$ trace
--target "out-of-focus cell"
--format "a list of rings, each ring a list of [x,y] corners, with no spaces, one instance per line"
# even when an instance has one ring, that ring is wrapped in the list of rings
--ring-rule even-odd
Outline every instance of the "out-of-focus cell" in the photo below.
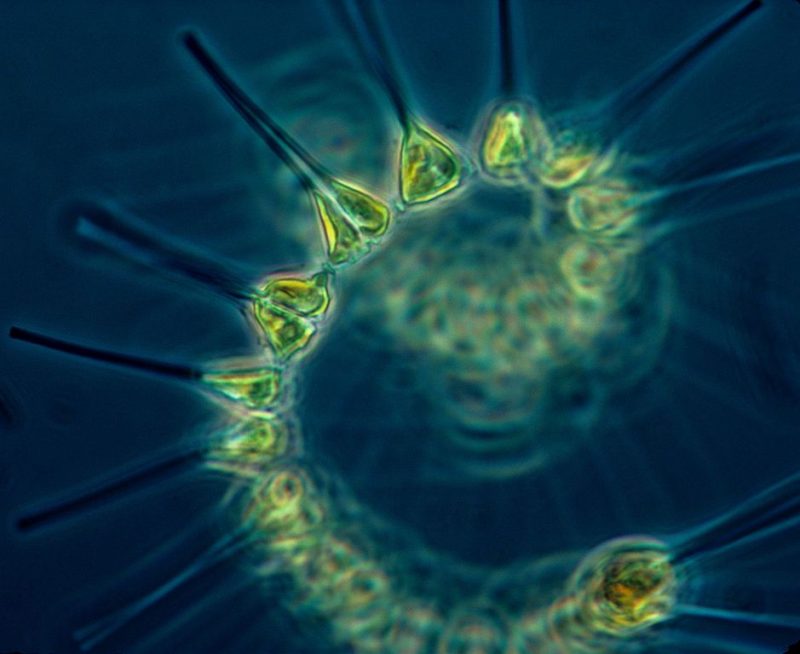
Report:
[[[342,640],[349,642],[355,651],[367,654],[381,654],[386,652],[387,636],[396,617],[396,608],[389,600],[374,603],[354,612],[343,626]]]
[[[400,168],[400,183],[402,200],[408,204],[423,203],[442,196],[458,187],[462,179],[463,165],[454,147],[442,137],[415,121],[411,121],[405,132],[401,147]]]
[[[267,517],[274,515],[292,514],[309,493],[311,483],[306,472],[299,468],[286,468],[274,471],[262,486],[254,492],[253,507],[260,517]]]
[[[327,590],[330,599],[335,603],[330,610],[346,619],[366,608],[387,599],[391,591],[391,583],[386,573],[373,561],[365,560],[336,577]]]
[[[297,467],[289,467],[273,471],[262,485],[254,490],[250,504],[247,508],[246,517],[251,520],[258,530],[267,536],[269,548],[274,551],[280,551],[289,557],[318,543],[326,512],[321,498],[317,489],[304,469]]]
[[[566,189],[603,173],[609,169],[613,162],[613,154],[598,152],[595,146],[586,139],[571,130],[566,130],[549,137],[543,132],[530,159],[531,170],[542,185],[555,189]]]
[[[531,109],[524,103],[517,101],[509,101],[494,109],[488,119],[481,147],[481,159],[485,172],[491,176],[503,180],[515,180],[521,177],[531,154],[531,148],[541,128]]]
[[[380,598],[384,598],[390,593],[391,585],[388,575],[376,563],[368,562],[352,571],[352,574],[346,576],[345,585],[347,589],[348,607],[353,608],[358,608],[369,604]]]
[[[319,534],[312,555],[291,571],[297,582],[295,593],[297,603],[307,611],[311,611],[325,616],[329,622],[335,641],[350,644],[358,652],[380,652],[394,618],[395,609],[392,600],[392,584],[388,575],[379,564],[346,539],[341,538],[329,530],[322,530]]]
[[[548,651],[546,647],[550,641],[547,632],[547,625],[541,610],[524,610],[517,618],[513,626],[511,639],[513,646],[511,650],[515,654],[541,654]]]
[[[456,609],[450,617],[437,645],[436,654],[503,654],[508,651],[510,634],[509,627],[503,619],[493,611],[476,607],[464,609]]]
[[[432,604],[416,599],[403,599],[399,604],[397,613],[388,636],[389,641],[397,654],[427,654],[432,651],[444,627],[444,620],[440,610]]]
[[[570,338],[574,345],[590,353],[593,341],[604,327],[615,307],[609,302],[589,296],[578,296],[565,308],[563,324]]]
[[[307,606],[322,613],[330,603],[326,598],[341,579],[366,561],[366,555],[350,541],[341,537],[334,532],[327,532],[320,540],[312,558],[293,572],[298,581],[296,592],[299,604]]]
[[[665,544],[657,540],[640,538],[622,538],[606,543],[590,553],[577,569],[570,585],[580,607],[581,620],[594,632],[621,637],[669,618],[675,602],[677,579]]]
[[[567,203],[567,213],[573,227],[578,231],[613,236],[628,232],[635,227],[640,217],[634,191],[626,181],[621,179],[601,179],[593,183],[573,189]]]
[[[625,259],[600,243],[581,239],[574,239],[566,248],[559,259],[559,267],[569,287],[577,294],[599,300],[608,295],[615,287],[624,273]]]
[[[250,413],[238,419],[236,424],[222,434],[210,453],[207,465],[212,468],[221,469],[237,475],[255,477],[261,475],[271,462],[286,453],[289,447],[290,437],[288,427],[276,413],[264,411]]]

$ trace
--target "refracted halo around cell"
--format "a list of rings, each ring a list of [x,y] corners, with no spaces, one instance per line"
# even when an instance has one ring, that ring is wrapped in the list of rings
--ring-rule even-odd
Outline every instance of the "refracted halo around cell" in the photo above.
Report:
[[[529,474],[580,445],[612,398],[648,375],[660,354],[670,321],[671,282],[669,272],[648,256],[650,200],[659,193],[637,178],[623,146],[549,116],[528,97],[509,93],[490,103],[469,144],[442,135],[407,106],[382,43],[366,46],[401,123],[394,198],[333,175],[291,135],[235,83],[193,31],[182,32],[181,41],[223,96],[299,180],[316,213],[322,251],[317,264],[271,272],[257,283],[222,289],[249,319],[263,350],[258,361],[224,361],[197,369],[107,352],[12,328],[12,338],[113,364],[148,370],[196,383],[218,401],[231,420],[202,453],[205,467],[230,475],[247,490],[239,521],[267,562],[262,574],[289,576],[293,611],[325,620],[331,640],[359,652],[611,652],[675,615],[685,567],[672,542],[644,536],[613,539],[583,556],[565,556],[563,561],[530,561],[521,580],[498,577],[495,571],[465,574],[437,554],[387,550],[370,513],[331,471],[321,469],[304,437],[299,400],[289,387],[307,372],[307,355],[330,346],[330,326],[339,321],[414,363],[415,386],[427,389],[425,399],[436,418],[426,436],[441,454],[440,461],[467,478],[495,480]],[[157,263],[169,258],[173,272],[204,284],[185,252],[164,249],[137,259]],[[626,112],[640,111],[659,86],[635,84],[618,102]],[[120,230],[115,241],[101,231],[114,229],[113,220],[83,236],[106,245],[128,238],[137,246],[118,249],[128,255],[151,246]],[[699,41],[706,48],[752,13],[758,3],[750,3]],[[692,43],[654,80],[664,83],[704,49]],[[111,632],[89,626],[84,649],[91,649]],[[555,583],[551,567],[562,573]]]

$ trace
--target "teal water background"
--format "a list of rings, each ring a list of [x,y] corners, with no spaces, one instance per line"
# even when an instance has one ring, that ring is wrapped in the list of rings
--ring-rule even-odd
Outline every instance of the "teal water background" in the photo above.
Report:
[[[279,177],[277,160],[266,156],[196,71],[176,42],[177,29],[191,24],[203,32],[249,85],[308,57],[338,29],[321,3],[305,2],[162,2],[10,2],[3,5],[0,42],[4,89],[0,101],[0,332],[15,324],[122,351],[193,363],[246,352],[252,344],[236,310],[206,293],[136,267],[71,251],[58,227],[58,208],[68,199],[100,196],[130,205],[161,230],[257,271],[294,263],[305,254],[280,223],[291,185]],[[419,480],[401,466],[403,450],[376,435],[366,443],[350,434],[324,449],[365,502],[424,537],[430,545],[473,561],[502,564],[521,556],[586,547],[622,532],[674,531],[703,521],[797,470],[800,459],[800,302],[799,231],[796,199],[686,232],[675,244],[680,292],[696,312],[686,315],[719,345],[688,337],[675,346],[687,378],[667,384],[655,411],[642,411],[635,394],[616,405],[617,427],[599,426],[593,448],[534,478],[483,487],[457,480]],[[3,339],[0,345],[0,510],[5,518],[0,546],[0,650],[74,652],[69,632],[169,577],[217,535],[217,525],[139,575],[134,563],[212,512],[225,486],[189,473],[33,535],[18,534],[13,521],[20,510],[121,470],[206,429],[214,410],[190,389],[172,382],[55,355]],[[521,3],[519,58],[533,93],[556,109],[605,95],[731,7],[730,2],[568,2]],[[735,116],[796,112],[800,104],[800,3],[770,1],[754,24],[694,69],[643,127],[636,145],[669,152],[672,143],[692,143]],[[413,101],[451,133],[468,139],[475,119],[494,96],[493,5],[489,2],[387,2],[383,12]],[[277,652],[303,627],[292,624],[273,599],[245,594],[235,611],[225,601],[184,617],[187,625],[202,624],[189,647]],[[232,586],[239,572],[231,565],[127,628],[119,645],[154,634],[185,607]],[[744,603],[769,605],[769,578],[789,575],[800,590],[800,547],[766,562],[764,580]],[[318,642],[301,639],[285,652],[322,651]],[[797,167],[774,184],[797,185]],[[242,649],[225,648],[247,631]],[[712,389],[703,393],[689,383],[693,377]],[[371,455],[364,469],[356,465],[365,449]],[[358,408],[343,421],[359,421]],[[734,201],[747,201],[747,186]],[[317,388],[306,393],[314,407]]]

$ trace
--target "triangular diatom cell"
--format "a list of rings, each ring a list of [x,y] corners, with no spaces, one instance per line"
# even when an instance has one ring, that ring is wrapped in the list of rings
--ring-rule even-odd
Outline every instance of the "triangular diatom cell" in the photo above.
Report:
[[[262,329],[270,346],[278,357],[285,359],[290,357],[307,346],[316,330],[311,321],[304,317],[261,300],[254,301],[253,311],[256,321]]]
[[[277,400],[280,389],[280,369],[270,366],[241,370],[217,370],[206,372],[201,379],[218,392],[232,400],[242,403],[251,408],[258,409],[270,406]]]
[[[481,159],[486,172],[494,177],[508,179],[521,176],[525,165],[530,156],[532,145],[536,136],[536,124],[528,107],[519,102],[507,102],[496,108],[492,113],[488,121],[481,149]]]
[[[388,206],[380,200],[363,190],[352,185],[345,184],[334,180],[331,185],[335,198],[344,213],[349,217],[351,222],[365,235],[369,237],[378,237],[384,234],[388,228],[391,220],[391,212]]]
[[[280,306],[300,315],[312,317],[324,314],[330,305],[330,295],[328,289],[328,273],[323,271],[306,278],[300,277],[275,277],[266,282],[260,292],[261,297],[268,302]]]
[[[409,204],[427,202],[443,195],[456,188],[461,182],[463,166],[454,148],[441,137],[415,122],[411,122],[408,127],[404,136],[401,148],[400,177],[401,193],[403,201]]]
[[[339,265],[350,262],[354,262],[364,256],[368,251],[368,246],[364,242],[358,229],[352,224],[340,205],[322,193],[314,192],[314,198],[318,214],[323,230],[330,262],[335,265]]]

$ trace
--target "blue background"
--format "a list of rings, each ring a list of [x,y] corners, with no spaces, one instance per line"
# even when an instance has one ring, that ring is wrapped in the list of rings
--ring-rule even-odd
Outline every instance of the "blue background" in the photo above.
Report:
[[[116,197],[162,230],[255,270],[268,270],[297,261],[298,250],[275,235],[275,200],[252,172],[254,159],[266,171],[278,169],[277,161],[254,153],[249,134],[203,79],[175,40],[179,28],[193,24],[220,50],[241,79],[269,73],[272,60],[339,32],[320,2],[4,2],[0,27],[0,227],[0,329],[15,324],[116,350],[193,363],[248,351],[253,344],[235,308],[200,290],[129,265],[72,251],[58,230],[58,207],[73,197]],[[800,235],[796,199],[684,233],[673,246],[680,292],[691,308],[685,316],[707,339],[694,338],[690,329],[669,344],[679,366],[717,392],[702,394],[687,381],[665,380],[654,409],[642,410],[637,397],[625,398],[614,408],[620,429],[597,428],[594,453],[579,454],[531,482],[491,490],[493,504],[481,513],[463,509],[473,490],[454,482],[443,486],[406,488],[379,438],[366,446],[383,465],[353,487],[366,502],[397,517],[435,546],[481,562],[506,562],[520,556],[588,546],[623,532],[679,530],[707,519],[798,469],[800,290],[797,257]],[[88,363],[3,339],[0,343],[0,529],[0,650],[72,652],[69,633],[165,580],[217,537],[225,522],[212,519],[225,485],[197,474],[187,473],[40,532],[20,535],[13,524],[20,511],[123,470],[206,430],[215,410],[189,387],[150,376]],[[519,2],[517,51],[530,92],[555,111],[607,94],[734,6],[731,2],[566,2]],[[636,146],[670,152],[674,144],[697,143],[724,120],[800,106],[800,3],[775,0],[754,21],[690,73],[644,124]],[[413,104],[464,140],[494,92],[494,10],[492,2],[386,2],[384,16]],[[303,627],[291,623],[272,599],[246,591],[186,615],[185,652],[216,647],[218,651],[319,651],[313,634],[287,645]],[[181,609],[230,590],[243,573],[230,564],[131,624],[109,647],[122,651],[176,618]],[[198,520],[202,534],[140,571],[135,563]],[[800,588],[797,548],[790,557],[767,559],[764,579],[783,576]],[[345,463],[361,449],[345,439],[332,458]],[[755,584],[755,606],[769,606],[769,582]],[[775,188],[798,183],[795,171],[772,179]],[[437,508],[450,503],[462,508],[448,521]],[[377,483],[391,471],[394,486]]]

